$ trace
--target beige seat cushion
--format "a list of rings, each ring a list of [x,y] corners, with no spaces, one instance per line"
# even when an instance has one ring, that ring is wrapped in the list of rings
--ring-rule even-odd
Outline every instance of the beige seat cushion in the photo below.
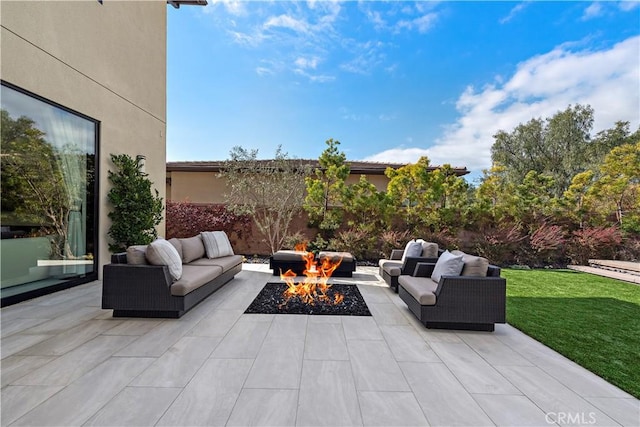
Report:
[[[282,261],[301,261],[307,252],[302,251],[286,250],[280,250],[272,255],[273,260]]]
[[[321,251],[318,255],[318,259],[321,260],[325,258],[329,258],[333,261],[338,261],[340,258],[344,262],[353,262],[354,258],[352,254],[348,252],[339,252],[325,251]]]
[[[398,280],[398,284],[404,288],[415,299],[422,305],[435,305],[436,301],[435,291],[439,285],[430,278],[420,277],[416,277],[405,275],[401,275]]]
[[[214,279],[222,274],[222,267],[216,266],[203,267],[201,266],[183,265],[182,277],[177,281],[173,283],[170,290],[172,295],[177,296],[184,296],[203,285]]]
[[[187,264],[197,259],[205,257],[205,248],[201,237],[202,236],[198,235],[190,238],[179,239],[181,243],[182,247],[182,262]]]
[[[402,265],[403,265],[402,261],[382,260],[379,261],[379,262],[383,270],[391,276],[400,276],[401,272]]]
[[[198,266],[204,268],[208,266],[217,266],[222,268],[222,272],[225,272],[242,263],[243,260],[241,255],[233,255],[229,256],[226,256],[213,259],[206,258],[202,258],[195,260],[188,264],[190,266]]]
[[[489,263],[488,259],[481,257],[470,255],[463,252],[455,250],[450,253],[457,255],[462,255],[464,264],[461,274],[461,276],[477,276],[486,277],[488,269]]]

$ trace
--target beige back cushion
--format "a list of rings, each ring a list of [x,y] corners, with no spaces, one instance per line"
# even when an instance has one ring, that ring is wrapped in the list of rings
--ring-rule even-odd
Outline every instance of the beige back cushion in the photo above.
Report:
[[[422,247],[422,257],[431,258],[437,258],[438,256],[438,244],[436,243],[431,242],[427,242],[422,239],[418,239],[417,241],[421,243]]]
[[[190,238],[179,239],[182,245],[182,259],[183,263],[189,263],[197,259],[205,257],[205,249],[200,234]]]
[[[180,240],[176,238],[171,238],[173,239],[169,239],[168,241],[176,250],[181,259],[182,259],[183,255],[182,250],[182,244]]]
[[[147,245],[132,245],[127,248],[126,254],[127,264],[134,265],[144,265],[148,264],[146,258],[145,254],[146,254]]]
[[[458,255],[462,255],[463,257],[464,266],[461,273],[462,276],[480,276],[485,277],[487,274],[489,263],[488,259],[481,257],[470,255],[465,253],[461,251],[452,251],[453,254]]]

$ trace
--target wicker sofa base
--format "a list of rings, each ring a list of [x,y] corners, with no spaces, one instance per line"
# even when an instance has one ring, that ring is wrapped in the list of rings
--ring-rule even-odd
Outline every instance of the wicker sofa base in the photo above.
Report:
[[[164,278],[169,274],[166,266],[132,266],[125,264],[109,264],[104,266],[102,305],[102,309],[113,309],[113,317],[179,318],[185,313],[230,281],[242,270],[242,264],[235,266],[209,282],[183,296],[172,296]],[[132,281],[133,268],[139,276],[142,269],[147,270],[144,281],[137,280]]]

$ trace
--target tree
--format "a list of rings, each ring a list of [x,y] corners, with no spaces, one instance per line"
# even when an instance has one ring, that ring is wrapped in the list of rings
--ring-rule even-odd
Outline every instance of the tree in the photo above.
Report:
[[[305,177],[307,195],[305,199],[304,208],[308,212],[311,224],[318,227],[325,238],[331,237],[334,232],[342,225],[343,211],[341,207],[345,200],[346,180],[350,172],[349,166],[345,163],[346,155],[338,149],[340,142],[336,140],[330,139],[325,142],[327,146],[319,158],[320,167],[315,169],[315,177]]]
[[[505,166],[510,180],[515,183],[520,183],[530,170],[553,178],[554,183],[551,189],[556,197],[560,197],[569,186],[575,174],[585,171],[594,159],[589,155],[600,150],[593,150],[590,135],[593,123],[593,109],[589,106],[578,105],[574,107],[570,105],[565,111],[561,111],[543,121],[539,119],[533,119],[526,124],[520,124],[510,133],[501,130],[494,136],[495,142],[492,148],[492,162]]]
[[[592,198],[594,205],[598,206],[605,215],[614,214],[618,223],[623,230],[640,233],[640,142],[633,144],[627,144],[614,148],[606,157],[599,170],[600,174],[587,194]]]
[[[392,212],[392,208],[389,200],[385,192],[378,191],[375,185],[368,181],[365,175],[361,175],[358,182],[347,187],[346,190],[346,198],[349,202],[344,204],[344,209],[351,217],[347,223],[350,227],[372,233],[376,233],[383,230],[388,223]]]
[[[230,211],[238,215],[248,215],[252,217],[253,221],[272,253],[281,249],[289,233],[289,229],[292,219],[301,209],[304,200],[305,182],[304,178],[309,174],[308,168],[299,161],[292,160],[278,147],[273,160],[257,160],[258,150],[249,150],[236,146],[230,151],[230,159],[225,163],[221,176],[226,178],[230,191],[225,196],[227,207]]]
[[[152,182],[147,178],[148,174],[142,171],[143,156],[137,156],[135,159],[128,155],[124,154],[119,155],[111,154],[110,157],[116,171],[108,171],[108,178],[112,186],[107,195],[108,200],[112,208],[108,215],[112,222],[108,234],[112,240],[108,248],[113,252],[125,251],[128,246],[150,244],[157,236],[157,231],[155,227],[162,221],[163,201],[156,188],[154,196],[151,190]]]

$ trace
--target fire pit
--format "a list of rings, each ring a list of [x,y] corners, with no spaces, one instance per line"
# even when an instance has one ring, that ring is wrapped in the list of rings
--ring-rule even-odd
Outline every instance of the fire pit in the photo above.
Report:
[[[372,316],[356,285],[340,284],[332,284],[327,293],[327,299],[316,301],[312,304],[305,302],[300,298],[296,297],[286,298],[285,293],[288,288],[287,283],[267,283],[244,313],[281,314],[333,315],[354,316]],[[334,303],[336,294],[343,295],[342,301],[337,304]]]
[[[335,260],[328,257],[323,258],[318,264],[315,260],[313,253],[307,252],[302,248],[296,248],[296,250],[302,249],[305,266],[303,273],[305,277],[303,281],[296,281],[297,274],[291,270],[281,273],[281,278],[285,283],[267,283],[245,312],[247,313],[284,314],[311,314],[367,316],[371,315],[356,285],[338,284],[328,284],[329,278],[342,262],[341,257]]]

